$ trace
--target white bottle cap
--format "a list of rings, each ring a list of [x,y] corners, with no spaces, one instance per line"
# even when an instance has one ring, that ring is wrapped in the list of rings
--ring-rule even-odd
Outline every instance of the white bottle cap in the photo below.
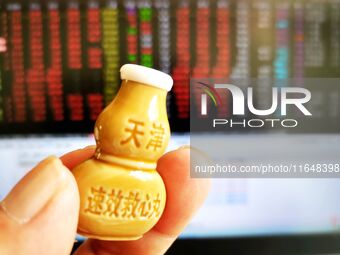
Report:
[[[124,80],[129,80],[145,84],[162,89],[169,91],[171,90],[173,84],[173,80],[171,76],[163,72],[150,68],[139,65],[133,64],[126,64],[121,67],[120,71],[121,79]]]

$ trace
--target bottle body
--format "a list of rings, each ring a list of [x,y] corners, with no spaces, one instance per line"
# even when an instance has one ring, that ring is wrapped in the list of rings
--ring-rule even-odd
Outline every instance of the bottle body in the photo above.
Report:
[[[126,168],[118,165],[114,166],[96,159],[89,159],[74,169],[73,171],[78,184],[80,196],[80,209],[78,231],[79,234],[92,238],[106,240],[132,240],[139,239],[142,235],[153,227],[160,217],[164,209],[166,198],[165,188],[162,180],[157,171],[153,170],[146,171]]]
[[[133,240],[139,238],[156,224],[164,209],[166,198],[165,187],[161,177],[156,170],[156,164],[158,159],[164,152],[169,141],[170,133],[166,110],[166,91],[158,88],[132,81],[123,80],[121,88],[118,94],[111,104],[107,106],[97,119],[94,132],[97,145],[94,157],[75,167],[72,171],[78,184],[80,195],[80,208],[78,230],[80,234],[97,239],[110,240]]]

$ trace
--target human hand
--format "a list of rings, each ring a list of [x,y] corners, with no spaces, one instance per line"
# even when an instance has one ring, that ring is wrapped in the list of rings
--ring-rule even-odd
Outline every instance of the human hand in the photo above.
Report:
[[[69,170],[93,155],[95,147],[89,147],[74,151],[62,156],[60,161],[57,157],[49,157],[40,163],[17,184],[5,199],[1,202],[0,215],[0,248],[1,254],[43,254],[58,255],[69,254],[72,248],[76,231],[79,209],[79,195],[75,180]],[[135,241],[104,241],[89,239],[75,252],[78,255],[136,254],[134,255],[162,254],[166,251],[189,222],[206,197],[210,186],[208,180],[200,179],[191,179],[189,170],[190,158],[189,148],[181,148],[164,155],[158,162],[157,169],[165,184],[167,192],[167,200],[165,209],[158,223],[140,239]]]

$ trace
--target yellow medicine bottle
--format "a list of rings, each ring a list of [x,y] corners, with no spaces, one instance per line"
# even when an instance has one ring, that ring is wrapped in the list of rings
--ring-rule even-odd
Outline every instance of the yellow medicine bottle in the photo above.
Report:
[[[80,207],[78,233],[91,238],[107,240],[132,240],[140,238],[155,225],[164,210],[166,199],[165,187],[162,179],[156,170],[156,163],[166,150],[170,136],[170,131],[166,109],[166,94],[172,88],[173,80],[169,75],[153,69],[133,64],[125,64],[120,70],[122,85],[115,99],[105,108],[96,121],[94,132],[97,146],[94,157],[75,167],[72,171],[77,181],[80,194]]]

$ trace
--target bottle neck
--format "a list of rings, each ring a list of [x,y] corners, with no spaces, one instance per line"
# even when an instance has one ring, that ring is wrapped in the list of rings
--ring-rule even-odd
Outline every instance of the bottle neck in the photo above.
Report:
[[[151,102],[151,98],[158,97],[158,103],[163,105],[166,106],[166,99],[167,91],[153,86],[149,86],[149,85],[136,82],[133,81],[123,80],[121,84],[121,87],[118,94],[117,95],[116,99],[119,100],[128,100],[132,99],[135,100],[137,96],[139,101],[142,100],[146,102]],[[162,109],[161,105],[157,105]]]

